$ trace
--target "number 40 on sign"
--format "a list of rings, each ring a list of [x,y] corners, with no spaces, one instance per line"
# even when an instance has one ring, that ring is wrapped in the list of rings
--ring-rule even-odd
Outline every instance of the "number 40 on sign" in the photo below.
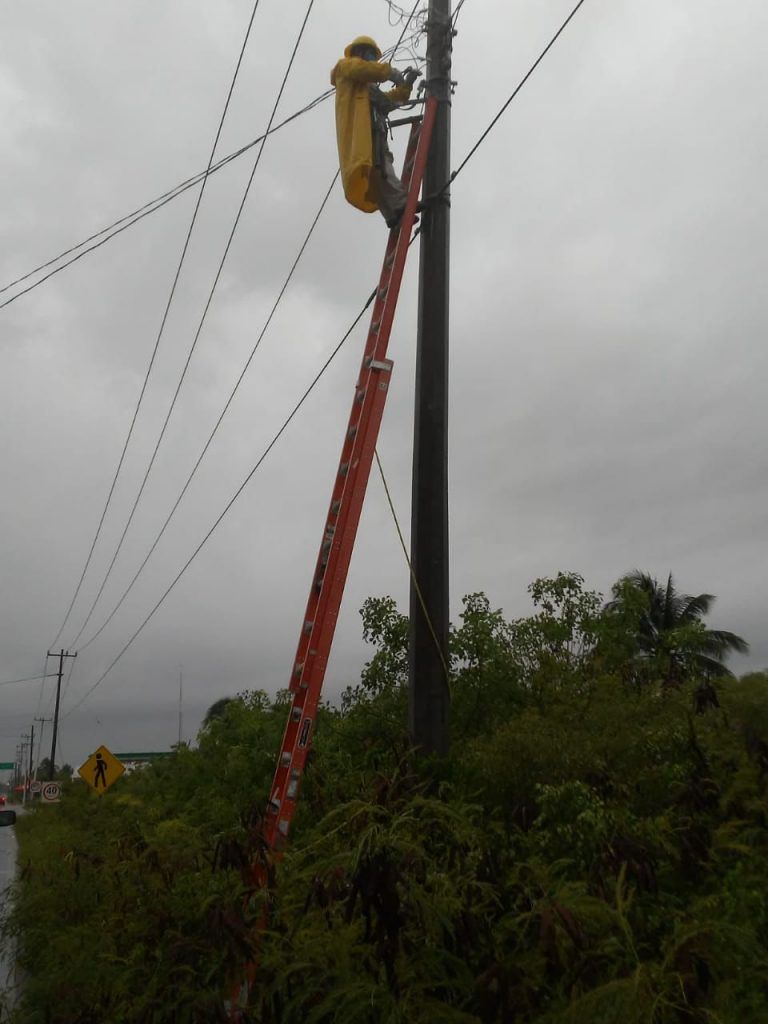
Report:
[[[102,794],[125,772],[125,768],[103,744],[78,768],[80,777],[94,789],[97,793]]]

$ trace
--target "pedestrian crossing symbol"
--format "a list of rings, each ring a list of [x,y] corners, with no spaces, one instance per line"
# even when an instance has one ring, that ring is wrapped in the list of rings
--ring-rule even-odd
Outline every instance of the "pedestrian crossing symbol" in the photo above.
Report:
[[[78,769],[80,777],[94,789],[99,794],[105,792],[125,771],[124,765],[102,744]]]

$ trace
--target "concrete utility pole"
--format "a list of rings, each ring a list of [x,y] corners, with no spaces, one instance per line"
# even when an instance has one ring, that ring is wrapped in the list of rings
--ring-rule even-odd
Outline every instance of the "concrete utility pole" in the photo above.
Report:
[[[42,748],[44,729],[45,723],[53,721],[52,719],[43,717],[35,717],[34,721],[40,723],[40,732],[38,740],[38,750],[37,757],[35,761],[34,780],[37,780],[39,765],[42,753]]]
[[[452,43],[451,0],[429,0],[426,93],[439,99],[439,106],[426,169],[423,193],[429,204],[422,216],[421,238],[411,537],[411,561],[416,583],[411,582],[410,609],[409,722],[412,741],[422,754],[446,755],[449,745],[449,689],[447,680],[449,609],[448,464],[448,396],[450,203],[447,185],[450,179],[451,55]],[[422,597],[429,619],[424,615]]]
[[[62,649],[57,656],[48,652],[48,657],[59,657],[59,667],[57,675],[57,685],[55,707],[53,723],[53,732],[48,781],[53,781],[55,770],[55,759],[58,728],[61,683],[63,674],[63,666],[65,658],[77,658],[77,653],[71,654]]]
[[[34,753],[34,740],[35,732],[34,723],[31,725],[30,738],[29,759],[26,784],[24,794],[24,804],[26,804],[29,787],[32,777]]]
[[[31,773],[34,742],[34,725],[32,725],[30,734],[23,734],[22,737],[20,775],[23,788],[22,797],[22,806],[26,805]],[[29,747],[29,769],[26,771],[25,758],[27,746]]]

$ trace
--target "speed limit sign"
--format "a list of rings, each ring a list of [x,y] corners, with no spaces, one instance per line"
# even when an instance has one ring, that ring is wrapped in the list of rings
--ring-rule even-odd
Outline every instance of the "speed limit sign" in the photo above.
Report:
[[[47,782],[42,785],[41,793],[41,797],[44,802],[57,802],[60,800],[61,790],[60,784],[56,782]]]

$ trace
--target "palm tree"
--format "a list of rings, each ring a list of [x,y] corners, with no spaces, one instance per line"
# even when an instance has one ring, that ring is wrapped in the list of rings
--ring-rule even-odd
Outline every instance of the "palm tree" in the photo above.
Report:
[[[640,596],[644,606],[637,619],[636,645],[639,658],[653,660],[661,671],[666,684],[674,685],[691,676],[707,678],[734,676],[723,662],[730,652],[747,653],[750,647],[745,640],[732,632],[708,629],[702,620],[709,612],[716,598],[712,594],[689,595],[676,592],[671,572],[664,586],[649,574],[636,569],[622,577],[613,587],[614,600],[605,607],[608,612],[619,612],[627,609],[632,597]]]

